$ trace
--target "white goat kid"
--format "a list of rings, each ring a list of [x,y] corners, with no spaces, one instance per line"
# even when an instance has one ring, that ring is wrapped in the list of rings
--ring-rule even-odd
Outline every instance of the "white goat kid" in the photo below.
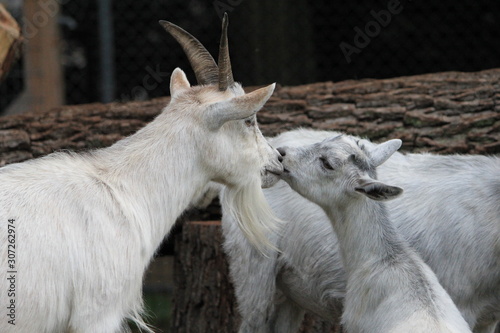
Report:
[[[125,318],[131,319],[144,330],[151,331],[141,318],[143,307],[141,292],[143,274],[155,251],[178,217],[192,202],[198,200],[208,181],[225,183],[228,196],[239,197],[249,194],[264,198],[260,187],[282,170],[277,151],[271,148],[261,134],[255,122],[255,114],[273,93],[274,84],[245,95],[240,85],[233,82],[227,47],[227,18],[224,18],[219,68],[204,47],[191,35],[171,23],[161,23],[181,44],[186,52],[201,86],[190,87],[185,75],[179,68],[173,71],[170,84],[172,100],[155,120],[133,135],[107,148],[82,154],[56,153],[42,158],[0,168],[0,293],[2,301],[0,308],[0,332],[75,333],[111,333],[123,330]],[[232,209],[241,212],[241,221],[250,239],[258,246],[266,243],[265,235],[274,220],[265,201],[249,201],[255,207],[246,207],[241,198]],[[7,268],[8,249],[16,252],[12,268]],[[12,237],[7,238],[9,219],[15,231],[15,249]],[[14,270],[16,279],[9,281],[7,270]],[[8,308],[10,300],[14,300],[14,310]],[[245,216],[247,210],[253,210],[253,215]]]
[[[404,195],[386,203],[392,221],[404,237],[432,269],[475,333],[493,333],[500,316],[500,254],[498,245],[500,238],[500,158],[475,155],[442,156],[429,154],[403,154],[396,152],[377,169],[379,180],[394,184],[405,189]],[[266,198],[277,216],[284,222],[279,233],[270,235],[274,245],[281,250],[281,254],[271,253],[265,258],[248,243],[230,215],[223,214],[222,225],[225,238],[224,247],[229,259],[230,270],[242,319],[241,332],[297,332],[306,310],[328,319],[339,306],[339,300],[344,296],[346,279],[340,257],[337,238],[331,227],[330,221],[321,208],[297,194],[285,182],[280,181],[273,187],[264,190]],[[316,143],[340,133],[300,129],[281,134],[268,140],[274,147],[285,146],[299,147]],[[361,146],[370,147],[376,145],[362,139]]]
[[[395,198],[402,192],[401,188],[390,186],[375,180],[375,168],[387,160],[401,145],[401,140],[391,140],[364,152],[354,139],[343,136],[337,136],[319,143],[300,148],[277,148],[283,157],[284,170],[282,177],[292,188],[306,198],[317,204],[326,212],[338,237],[341,256],[347,275],[347,284],[342,321],[348,333],[385,332],[389,333],[470,332],[468,325],[432,271],[403,238],[389,219],[384,201]]]

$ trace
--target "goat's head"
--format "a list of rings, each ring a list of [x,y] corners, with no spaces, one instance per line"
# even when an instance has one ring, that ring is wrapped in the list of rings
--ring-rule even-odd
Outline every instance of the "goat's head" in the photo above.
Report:
[[[239,83],[234,82],[230,63],[227,36],[228,19],[226,14],[223,20],[218,66],[204,46],[194,37],[179,27],[169,22],[160,21],[161,25],[178,41],[184,50],[195,73],[199,85],[191,87],[183,71],[177,68],[172,74],[170,86],[171,94],[171,102],[164,112],[177,113],[182,117],[183,125],[191,127],[180,130],[196,132],[198,159],[208,174],[210,180],[226,185],[224,199],[250,241],[258,246],[267,241],[263,229],[272,229],[276,220],[264,198],[261,187],[269,187],[279,180],[278,175],[282,173],[281,157],[277,151],[269,145],[257,126],[256,114],[270,97],[275,89],[273,84],[246,94]]]
[[[188,57],[196,76],[199,86],[191,87],[183,71],[177,68],[172,74],[170,88],[172,98],[169,107],[174,112],[180,112],[186,117],[191,116],[199,133],[205,137],[199,148],[207,157],[203,162],[209,170],[213,171],[213,180],[230,186],[239,185],[247,179],[254,176],[257,169],[261,179],[262,187],[269,187],[277,181],[277,176],[282,172],[281,157],[277,151],[269,145],[259,130],[256,120],[256,114],[273,93],[275,84],[254,91],[246,94],[239,83],[234,82],[230,63],[227,36],[228,19],[226,14],[223,20],[223,27],[220,45],[218,66],[206,49],[197,39],[179,27],[169,22],[160,21],[161,25],[179,42]]]
[[[384,201],[397,197],[402,192],[400,188],[384,184],[376,180],[376,168],[387,160],[401,145],[401,139],[390,140],[381,144],[368,146],[359,145],[359,139],[343,135],[339,135],[308,146],[296,148],[282,147],[278,149],[283,157],[284,172],[281,177],[295,190],[308,199],[324,207],[332,206],[336,204],[343,205],[347,200],[351,200],[360,193],[373,200]]]

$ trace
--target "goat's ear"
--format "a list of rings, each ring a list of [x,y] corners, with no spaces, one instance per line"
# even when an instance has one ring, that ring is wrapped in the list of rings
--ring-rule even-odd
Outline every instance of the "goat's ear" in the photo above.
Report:
[[[271,85],[258,89],[247,94],[230,99],[225,101],[214,103],[209,106],[210,110],[206,113],[209,118],[207,123],[211,124],[211,129],[215,130],[219,129],[226,121],[244,119],[253,115],[263,107],[274,91],[275,85],[273,82]]]
[[[190,88],[190,84],[185,74],[180,68],[176,68],[172,73],[170,83],[170,93],[171,97],[175,97],[177,95],[181,92],[186,90]]]
[[[400,148],[402,144],[402,141],[398,139],[393,139],[380,144],[369,150],[370,154],[372,165],[376,167],[382,164]]]
[[[403,189],[398,187],[387,185],[383,183],[377,181],[370,178],[359,180],[358,186],[355,187],[355,191],[365,195],[371,199],[378,201],[385,201],[393,199],[399,196],[403,191]]]

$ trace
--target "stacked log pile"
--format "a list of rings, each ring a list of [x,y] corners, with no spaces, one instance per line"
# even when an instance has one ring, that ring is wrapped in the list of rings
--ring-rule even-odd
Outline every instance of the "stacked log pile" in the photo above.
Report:
[[[292,87],[278,87],[273,96],[258,115],[261,130],[266,135],[271,136],[292,128],[305,127],[340,131],[369,138],[375,141],[398,137],[404,141],[403,150],[415,152],[429,151],[442,154],[461,153],[500,154],[500,68],[473,73],[448,72],[380,80],[364,80],[318,83]],[[145,102],[95,104],[61,107],[44,113],[19,115],[0,118],[0,165],[21,161],[64,149],[90,149],[108,146],[119,139],[136,131],[154,118],[168,102],[168,97]],[[239,319],[237,315],[232,289],[227,273],[227,265],[220,247],[221,240],[220,225],[212,223],[185,224],[181,234],[177,236],[176,291],[176,307],[174,317],[175,332],[234,332]],[[303,332],[339,332],[338,325],[327,324],[309,315],[303,324]]]

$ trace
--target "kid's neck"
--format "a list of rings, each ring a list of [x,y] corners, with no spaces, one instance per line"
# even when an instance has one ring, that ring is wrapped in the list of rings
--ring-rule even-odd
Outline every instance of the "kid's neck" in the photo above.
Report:
[[[356,202],[340,207],[335,208],[331,207],[325,210],[329,218],[338,237],[342,259],[348,275],[356,270],[372,263],[387,260],[393,260],[400,256],[404,253],[406,248],[403,240],[389,219],[387,210],[384,203],[375,201],[365,198],[359,198]]]

